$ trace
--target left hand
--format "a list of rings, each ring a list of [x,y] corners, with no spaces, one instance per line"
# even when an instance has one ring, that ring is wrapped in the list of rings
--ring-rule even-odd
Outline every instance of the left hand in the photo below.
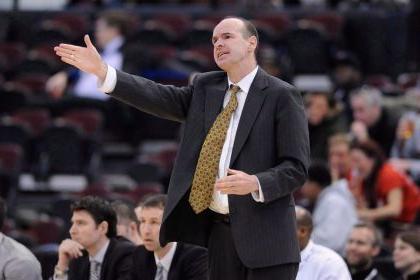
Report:
[[[238,170],[228,169],[228,175],[216,181],[215,185],[215,189],[223,194],[246,195],[259,190],[258,180],[255,175],[250,175],[244,172]]]

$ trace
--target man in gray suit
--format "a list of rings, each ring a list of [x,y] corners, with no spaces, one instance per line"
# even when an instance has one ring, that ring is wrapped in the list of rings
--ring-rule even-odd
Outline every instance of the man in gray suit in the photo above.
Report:
[[[16,279],[35,280],[42,280],[41,271],[41,267],[39,262],[33,254],[24,246],[13,239],[3,234],[1,231],[6,215],[6,203],[0,196],[0,280]]]
[[[163,118],[184,122],[185,128],[169,186],[168,198],[160,233],[160,240],[162,244],[172,241],[181,241],[208,247],[210,279],[295,279],[300,258],[296,232],[293,192],[303,184],[306,178],[309,156],[307,123],[301,97],[294,87],[268,74],[257,66],[255,53],[258,43],[258,35],[254,26],[245,19],[235,17],[224,19],[214,28],[212,42],[214,46],[214,60],[223,71],[198,74],[190,86],[181,88],[158,84],[146,79],[115,70],[104,63],[86,34],[85,39],[86,47],[63,44],[55,47],[56,54],[65,62],[98,77],[102,90],[110,95],[139,109]],[[208,210],[197,209],[197,189],[203,186],[194,183],[208,180],[209,173],[212,180]],[[221,144],[217,154],[209,153],[207,142],[217,139]],[[228,116],[227,131],[221,133],[220,127],[226,117],[226,107],[234,112]],[[215,160],[218,165],[213,169],[202,168]],[[233,84],[236,91],[227,90]]]

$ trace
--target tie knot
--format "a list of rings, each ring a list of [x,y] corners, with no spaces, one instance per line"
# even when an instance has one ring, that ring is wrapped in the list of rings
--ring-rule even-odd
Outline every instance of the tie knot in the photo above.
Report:
[[[231,84],[229,90],[229,91],[231,94],[235,94],[239,92],[241,89],[240,87],[234,84]]]

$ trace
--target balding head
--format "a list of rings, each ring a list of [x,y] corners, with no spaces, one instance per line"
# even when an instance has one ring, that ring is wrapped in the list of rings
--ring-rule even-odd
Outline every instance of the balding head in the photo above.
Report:
[[[300,250],[302,251],[306,246],[309,241],[313,226],[312,217],[310,213],[305,208],[298,206],[295,207],[297,226],[297,236],[299,243]]]

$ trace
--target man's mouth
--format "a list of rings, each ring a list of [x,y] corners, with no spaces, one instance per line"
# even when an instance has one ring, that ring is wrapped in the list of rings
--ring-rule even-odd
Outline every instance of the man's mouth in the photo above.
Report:
[[[226,51],[222,52],[219,52],[217,56],[219,58],[220,58],[224,55],[229,53]]]

